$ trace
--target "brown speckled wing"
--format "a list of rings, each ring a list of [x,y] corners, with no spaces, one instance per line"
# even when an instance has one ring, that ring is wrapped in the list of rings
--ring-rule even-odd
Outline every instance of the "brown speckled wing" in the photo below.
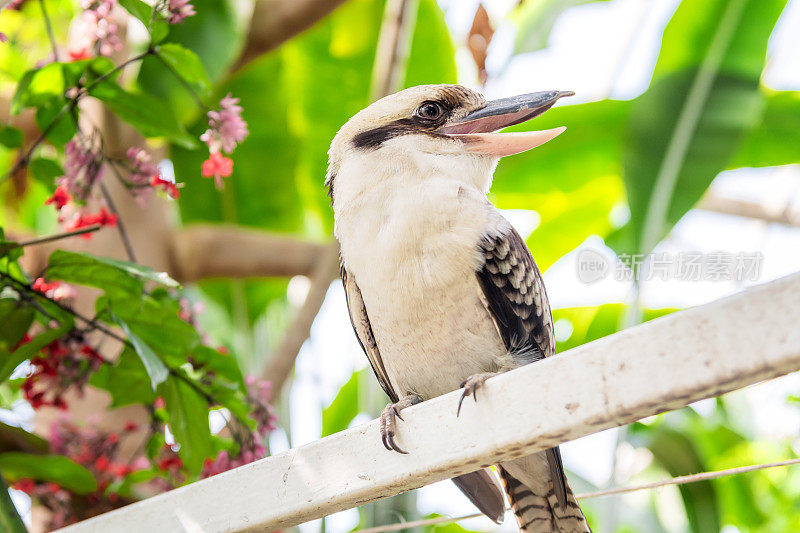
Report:
[[[483,291],[484,301],[506,346],[520,365],[528,363],[554,354],[554,340],[552,316],[542,277],[526,245],[515,229],[510,228],[501,235],[484,238],[480,245],[485,261],[482,268],[476,274]]]
[[[350,319],[358,341],[366,355],[381,386],[394,404],[400,399],[393,389],[383,364],[367,313],[361,292],[354,277],[349,275],[340,258],[340,273],[344,288]]]
[[[517,231],[510,227],[507,231],[495,237],[486,237],[480,244],[485,260],[482,269],[477,272],[477,277],[483,291],[484,301],[506,347],[520,366],[555,354],[552,314],[542,278],[529,250]],[[566,482],[558,446],[546,451],[550,473],[558,500],[563,505],[566,500]]]

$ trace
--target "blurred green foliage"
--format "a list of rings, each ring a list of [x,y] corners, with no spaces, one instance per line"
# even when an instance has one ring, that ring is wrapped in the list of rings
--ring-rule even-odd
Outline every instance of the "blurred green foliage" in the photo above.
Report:
[[[193,0],[197,14],[172,27],[158,19],[146,46],[154,45],[131,84],[114,77],[96,81],[114,66],[103,58],[35,67],[30,57],[44,57],[49,49],[43,29],[4,12],[10,45],[0,47],[0,80],[14,90],[11,111],[31,108],[52,145],[33,155],[26,194],[9,200],[0,215],[0,222],[39,232],[54,226],[53,213],[41,206],[62,171],[63,146],[76,132],[74,120],[58,112],[68,104],[64,91],[79,79],[95,98],[146,137],[167,142],[177,181],[185,183],[178,206],[180,223],[238,224],[322,241],[331,237],[333,220],[323,183],[330,140],[349,117],[369,103],[373,66],[384,6],[382,1],[349,0],[315,26],[240,69],[232,71],[247,32],[233,0]],[[535,120],[537,129],[568,125],[566,134],[536,150],[503,160],[497,169],[490,197],[499,208],[536,211],[538,224],[527,240],[540,267],[546,269],[594,234],[601,237],[619,254],[649,252],[697,202],[715,177],[725,169],[800,164],[800,92],[775,91],[760,85],[768,42],[785,0],[683,0],[667,24],[650,86],[632,101],[610,100],[559,106]],[[165,289],[151,289],[153,282],[173,287],[170,279],[135,265],[82,254],[56,252],[49,258],[48,277],[103,290],[96,307],[98,320],[121,328],[130,342],[113,365],[103,365],[90,384],[111,392],[114,407],[164,398],[166,407],[156,415],[169,423],[185,463],[193,475],[223,446],[208,428],[209,396],[248,424],[242,373],[233,358],[205,345],[196,330],[177,317],[177,298]],[[709,417],[689,408],[630,426],[626,443],[650,453],[650,465],[633,480],[685,474],[779,458],[792,453],[787,445],[755,442],[725,402],[720,400]],[[690,531],[706,533],[731,525],[744,532],[800,531],[800,477],[786,469],[686,485],[678,489]],[[287,308],[287,280],[219,279],[198,283],[199,294],[215,303],[215,341],[241,345],[261,323],[271,340],[280,337]],[[75,326],[74,318],[46,302],[40,302],[60,323],[48,329],[49,319],[19,298],[1,296],[0,305],[0,382],[8,378],[17,366]],[[418,0],[403,86],[457,81],[455,45],[436,0]],[[205,106],[213,106],[228,93],[240,99],[251,135],[233,153],[234,173],[220,192],[198,172],[207,154],[196,139],[206,128]],[[609,302],[604,305],[554,310],[554,318],[567,324],[572,333],[557,343],[561,352],[620,330],[630,309],[626,304]],[[589,0],[528,0],[513,10],[510,18],[517,26],[515,54],[543,49],[561,12]],[[322,414],[322,436],[345,429],[360,412],[376,415],[375,396],[364,389],[375,382],[367,369],[354,372]],[[75,484],[75,491],[93,491],[84,473],[55,457],[49,465],[24,458],[0,454],[0,467],[7,478],[31,477]],[[658,517],[658,495],[653,493],[645,510],[649,521],[622,511],[617,531],[667,530]],[[23,141],[19,129],[0,126],[0,164],[9,169]],[[72,2],[57,0],[51,10],[59,40],[76,10]],[[17,266],[18,252],[3,247],[2,269],[18,283],[30,282]],[[587,500],[586,512],[596,529],[615,511],[610,505]],[[151,7],[137,0],[122,0],[121,5],[139,20],[148,21]],[[17,344],[34,322],[43,329],[29,344]],[[651,320],[673,309],[644,310],[643,320]],[[621,208],[631,213],[624,225],[610,215]],[[389,515],[362,513],[362,526]],[[466,531],[456,524],[427,528],[436,531]],[[203,379],[199,369],[214,371],[214,380]],[[0,190],[9,199],[13,194],[7,181]]]

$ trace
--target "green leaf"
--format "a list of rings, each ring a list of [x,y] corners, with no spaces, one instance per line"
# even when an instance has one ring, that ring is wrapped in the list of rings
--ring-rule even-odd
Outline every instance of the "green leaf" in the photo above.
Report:
[[[0,366],[0,382],[5,381],[13,372],[16,367],[24,361],[29,359],[41,350],[41,349],[55,340],[62,337],[74,327],[74,323],[71,317],[63,318],[59,317],[61,324],[55,328],[48,329],[37,335],[28,343],[23,344],[7,356]]]
[[[12,482],[25,478],[48,482],[54,482],[64,488],[79,494],[87,494],[97,490],[97,483],[91,472],[84,467],[66,457],[57,455],[36,455],[19,452],[8,452],[0,454],[0,470],[5,478]]]
[[[151,27],[152,20],[151,40],[155,43],[161,42],[169,32],[169,25],[162,16],[158,15],[153,20],[153,7],[140,0],[120,0],[119,4],[137,19],[140,20],[146,29]]]
[[[157,56],[162,60],[184,80],[196,90],[201,95],[208,91],[210,83],[204,67],[198,55],[192,51],[176,43],[165,43],[157,48]]]
[[[746,133],[759,122],[763,103],[758,84],[765,60],[767,43],[773,27],[785,4],[784,0],[710,0],[702,3],[682,2],[665,31],[652,86],[634,103],[626,141],[624,176],[631,214],[630,222],[613,243],[618,251],[646,253],[650,251],[688,209],[696,203],[716,175],[727,167]]]
[[[102,256],[96,256],[82,252],[74,252],[63,250],[56,250],[50,256],[46,274],[49,279],[60,280],[99,288],[104,290],[109,296],[114,297],[129,295],[139,296],[143,289],[143,281],[153,281],[169,287],[176,287],[180,285],[165,272],[157,272],[149,267],[130,262],[122,261]]]
[[[514,49],[515,54],[539,51],[546,47],[552,29],[557,19],[563,12],[572,7],[601,0],[539,0],[521,3],[512,15],[517,23],[517,32]]]
[[[112,400],[111,407],[119,407],[131,404],[142,404],[149,405],[154,401],[155,397],[148,372],[140,357],[135,350],[129,347],[125,347],[116,362],[112,365],[101,365],[91,377],[89,382],[92,386],[106,390],[111,394]]]
[[[697,447],[688,436],[663,424],[652,426],[646,426],[637,423],[630,427],[630,441],[636,446],[644,446],[648,448],[658,463],[673,477],[687,475],[709,470]],[[696,533],[716,533],[720,531],[720,512],[717,494],[711,481],[702,481],[678,486],[692,531]]]
[[[26,72],[17,85],[17,89],[12,99],[12,113],[16,114],[26,107],[37,107],[56,99],[62,99],[66,88],[64,74],[61,63],[51,63],[39,68]]]
[[[573,329],[568,339],[556,342],[556,349],[559,353],[612,334],[624,328],[624,319],[627,313],[628,306],[624,304],[606,304],[599,306],[564,308],[553,310],[553,321],[566,320]],[[645,309],[643,321],[648,321],[668,314],[677,310],[672,308],[664,308],[660,309]]]
[[[23,134],[21,130],[15,127],[6,125],[2,125],[0,128],[0,144],[8,148],[19,148],[22,146],[23,138]]]
[[[34,319],[34,309],[21,301],[13,298],[2,298],[0,301],[0,348],[9,349],[15,347],[29,329]]]
[[[169,427],[176,440],[180,445],[179,454],[188,470],[194,474],[199,473],[206,458],[211,456],[213,452],[213,446],[208,421],[208,405],[205,398],[193,387],[182,379],[175,376],[170,376],[160,389],[164,398],[169,416]]]
[[[435,0],[420,0],[405,75],[404,88],[422,84],[445,83],[456,83],[457,77],[455,58],[455,50],[443,12]]]
[[[113,112],[120,118],[135,128],[146,137],[161,137],[169,139],[184,146],[191,147],[197,144],[196,140],[188,135],[184,129],[177,121],[172,111],[159,99],[147,93],[133,92],[127,91],[114,82],[104,81],[91,88],[88,94],[100,100]]]
[[[229,73],[229,67],[239,54],[243,34],[240,29],[232,2],[228,0],[192,0],[196,15],[187,18],[179,25],[168,25],[168,42],[176,43],[197,54],[210,80],[216,82]],[[144,90],[168,103],[182,122],[193,121],[203,114],[186,89],[175,78],[158,58],[149,55],[143,62],[138,77],[138,85]]]
[[[117,320],[122,320],[140,340],[152,349],[167,366],[175,368],[185,363],[190,352],[194,350],[200,343],[201,339],[194,327],[179,318],[178,314],[167,305],[146,295],[141,295],[137,297],[121,298],[109,303],[109,314],[113,313],[114,317],[109,317],[115,324]]]
[[[328,407],[323,410],[322,415],[322,437],[323,437],[345,430],[359,412],[359,382],[365,378],[368,370],[364,369],[353,373],[347,382],[342,386],[334,399]]]
[[[119,4],[132,15],[144,24],[145,28],[148,27],[152,16],[153,8],[146,3],[140,0],[119,0]]]
[[[120,319],[114,314],[112,309],[111,314],[112,318],[120,327],[133,345],[136,352],[139,356],[150,378],[152,388],[155,390],[158,385],[166,380],[169,374],[169,370],[164,363],[148,345],[137,335],[132,330],[126,322]]]
[[[26,71],[19,80],[14,94],[12,97],[10,104],[12,114],[17,115],[27,106],[26,102],[31,83],[37,71],[36,69]]]
[[[41,157],[32,160],[28,166],[28,170],[33,176],[37,180],[49,188],[53,186],[55,177],[63,176],[64,170],[62,166],[56,161],[52,159]]]
[[[761,167],[794,164],[800,163],[800,138],[797,134],[800,129],[800,91],[785,91],[777,92],[761,89],[765,92],[766,104],[761,124],[750,131],[730,165],[729,168],[748,167]]]
[[[36,111],[35,118],[38,126],[41,131],[47,131],[47,139],[54,144],[58,145],[62,145],[69,141],[77,133],[77,125],[78,109],[74,108],[71,112],[63,109],[68,105],[66,100],[62,98],[53,99],[41,104]]]
[[[509,157],[502,158],[495,173],[491,190],[496,196],[560,191],[574,191],[597,179],[622,175],[621,164],[624,134],[632,103],[625,101],[605,100],[586,104],[557,106],[532,121],[509,128],[504,131],[528,131],[567,126],[567,130],[557,138],[533,150]],[[536,206],[527,206],[529,210]]]
[[[244,386],[244,380],[238,363],[234,357],[230,355],[224,354],[215,349],[204,345],[200,345],[195,348],[191,355],[193,361],[193,365],[197,368],[201,367],[205,370],[212,371],[216,374],[232,382]]]

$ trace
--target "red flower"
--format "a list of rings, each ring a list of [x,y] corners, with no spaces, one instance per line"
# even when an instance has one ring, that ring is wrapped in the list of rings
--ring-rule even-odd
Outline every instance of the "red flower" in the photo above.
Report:
[[[153,405],[155,409],[160,409],[165,407],[165,402],[163,398],[164,397],[158,396],[155,400]]]
[[[117,215],[109,212],[106,208],[102,208],[100,212],[95,214],[87,214],[79,215],[64,226],[66,231],[73,231],[85,227],[92,226],[98,224],[102,226],[115,226],[117,222]],[[91,233],[86,233],[81,235],[85,240],[91,238]]]
[[[68,54],[70,61],[78,61],[86,59],[90,59],[92,56],[88,48],[84,47],[76,50],[68,50]]]
[[[182,460],[177,456],[171,456],[164,459],[160,460],[157,464],[158,469],[164,471],[172,469],[180,469],[183,465]]]
[[[211,152],[209,158],[202,163],[201,173],[203,177],[214,177],[216,186],[218,189],[222,189],[224,185],[221,177],[228,177],[232,174],[233,162],[230,158],[224,156],[219,152]]]
[[[56,210],[60,210],[67,204],[72,200],[72,196],[68,193],[64,185],[59,185],[56,189],[53,195],[45,201],[45,205],[53,204],[55,206]]]
[[[98,471],[102,472],[107,470],[111,464],[107,457],[103,456],[99,456],[95,461],[94,465]]]
[[[178,199],[180,194],[178,189],[179,185],[173,182],[163,179],[160,175],[156,174],[152,176],[150,185],[156,188],[160,187],[169,197],[174,199]]]
[[[17,490],[24,492],[29,495],[32,493],[35,488],[35,484],[33,480],[25,478],[19,480],[15,483],[14,483],[12,487]]]

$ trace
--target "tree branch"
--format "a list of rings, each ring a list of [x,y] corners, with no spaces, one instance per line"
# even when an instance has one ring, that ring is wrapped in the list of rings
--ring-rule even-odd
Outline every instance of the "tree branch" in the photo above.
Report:
[[[181,282],[190,282],[208,278],[223,277],[265,277],[311,275],[314,269],[315,263],[325,250],[325,245],[259,231],[228,225],[197,224],[176,230],[172,237],[170,250],[171,274]]]
[[[377,45],[376,55],[373,69],[370,95],[370,99],[374,101],[397,91],[401,89],[403,85],[418,4],[418,0],[387,0]]]
[[[273,399],[277,399],[280,395],[281,390],[293,367],[298,353],[304,342],[309,336],[310,329],[325,298],[328,289],[331,283],[338,275],[338,267],[339,247],[338,242],[333,241],[324,248],[323,253],[319,255],[311,277],[311,286],[304,302],[286,332],[282,341],[268,362],[263,376],[271,381]]]
[[[759,220],[770,223],[776,223],[794,227],[800,227],[800,213],[792,210],[791,206],[787,206],[783,209],[771,209],[767,206],[761,203],[719,196],[709,192],[703,199],[697,207],[702,210]]]
[[[259,0],[255,5],[247,37],[241,55],[231,71],[237,71],[253,60],[278,46],[292,37],[305,30],[337,8],[345,0]]]

